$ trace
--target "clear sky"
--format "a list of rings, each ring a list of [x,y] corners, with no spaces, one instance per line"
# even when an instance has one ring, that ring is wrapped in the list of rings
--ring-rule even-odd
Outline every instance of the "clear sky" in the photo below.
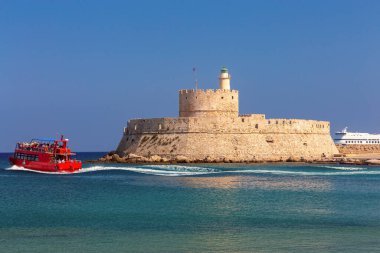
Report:
[[[231,86],[240,91],[240,113],[265,113],[269,117],[318,119],[331,121],[333,131],[349,126],[352,131],[380,132],[380,70],[380,1],[345,0],[291,1],[228,1],[224,0],[212,1],[98,1],[94,0],[36,1],[0,0],[0,152],[12,151],[16,142],[36,137],[56,137],[58,133],[63,133],[71,139],[73,148],[79,151],[108,151],[116,148],[128,119],[134,118],[178,116],[178,89],[193,87],[192,68],[196,65],[200,88],[216,88],[218,84],[217,75],[222,66],[228,67],[232,76]]]

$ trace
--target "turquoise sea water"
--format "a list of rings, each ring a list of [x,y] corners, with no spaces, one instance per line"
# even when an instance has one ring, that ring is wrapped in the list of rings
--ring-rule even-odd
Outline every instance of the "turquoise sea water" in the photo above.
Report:
[[[45,174],[21,170],[8,164],[6,154],[0,154],[0,252],[380,252],[380,167],[313,165],[124,165],[86,165],[82,172],[70,175],[60,174]],[[78,158],[87,159],[99,157],[100,153],[80,153]]]

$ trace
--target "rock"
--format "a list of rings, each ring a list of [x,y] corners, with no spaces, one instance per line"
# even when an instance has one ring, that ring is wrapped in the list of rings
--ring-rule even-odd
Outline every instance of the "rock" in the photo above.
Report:
[[[162,162],[166,163],[172,161],[168,158],[164,158],[166,157],[162,158],[161,157],[161,162]]]
[[[104,161],[111,162],[112,160],[112,156],[111,156],[107,154],[104,158],[106,160]]]
[[[366,160],[365,163],[369,165],[380,165],[380,160],[374,159],[369,159],[371,160]]]
[[[297,157],[291,156],[287,158],[289,159],[286,160],[286,162],[297,162],[300,160],[296,158]]]
[[[216,163],[223,163],[224,161],[224,159],[222,158],[215,158],[214,161]]]
[[[143,163],[150,162],[150,158],[149,158],[142,156],[137,155],[132,153],[131,153],[126,156],[125,155],[124,161],[128,163]]]
[[[189,163],[190,161],[186,156],[178,155],[179,156],[176,156],[175,160],[177,161],[175,162],[182,163]]]
[[[125,159],[121,158],[118,154],[113,154],[112,157],[112,161],[114,162],[121,163],[125,162]]]
[[[149,157],[149,161],[152,162],[161,162],[162,160],[162,158],[161,157],[157,155],[152,155],[154,156]]]
[[[127,155],[126,158],[127,159],[140,158],[144,157],[142,156],[137,155],[135,154],[131,153]]]
[[[111,156],[113,155],[116,154],[116,151],[111,151],[106,155]]]

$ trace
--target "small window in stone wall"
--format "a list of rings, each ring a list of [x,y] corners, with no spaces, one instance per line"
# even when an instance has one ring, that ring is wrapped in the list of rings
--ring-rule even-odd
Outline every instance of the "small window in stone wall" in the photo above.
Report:
[[[232,96],[232,99],[234,99],[234,96]]]
[[[276,124],[278,124],[278,121],[276,121]]]
[[[246,119],[242,118],[242,122],[245,122],[245,120]]]
[[[271,124],[271,121],[268,121],[268,124]]]
[[[223,95],[221,98],[222,99],[224,99]]]
[[[255,128],[258,129],[259,127],[258,123],[257,125],[256,123]]]

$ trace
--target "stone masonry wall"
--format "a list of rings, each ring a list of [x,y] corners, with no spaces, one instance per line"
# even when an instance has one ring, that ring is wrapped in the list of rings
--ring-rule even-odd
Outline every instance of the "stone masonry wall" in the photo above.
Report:
[[[117,153],[122,156],[131,153],[144,156],[158,155],[162,157],[173,158],[179,155],[187,157],[191,160],[202,160],[208,157],[238,162],[243,161],[270,161],[300,159],[319,159],[323,157],[330,157],[338,152],[330,136],[330,127],[329,122],[322,121],[291,119],[265,119],[265,115],[248,115],[240,117],[186,117],[130,120],[117,149]]]
[[[338,144],[337,147],[340,153],[343,154],[367,154],[380,153],[380,145],[372,144],[374,145],[362,144],[358,144],[346,145]]]
[[[238,116],[238,90],[219,90],[221,89],[214,90],[209,89],[207,90],[179,90],[179,116],[182,117],[236,117]]]

